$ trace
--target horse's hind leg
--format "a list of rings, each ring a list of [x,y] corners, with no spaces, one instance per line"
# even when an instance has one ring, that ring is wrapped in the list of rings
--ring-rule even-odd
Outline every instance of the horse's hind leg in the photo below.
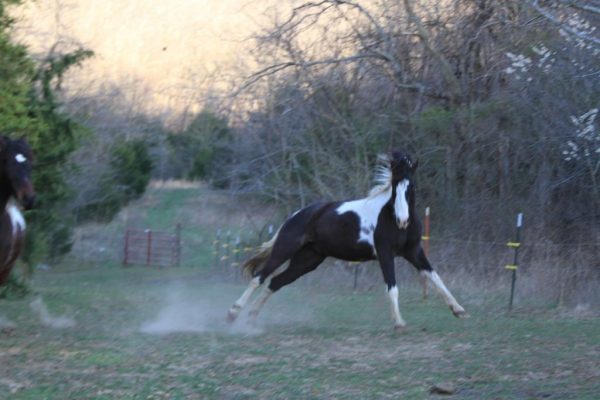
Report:
[[[246,289],[241,296],[232,306],[228,311],[227,318],[228,322],[233,322],[238,316],[251,297],[255,290],[259,288],[272,273],[295,254],[302,247],[302,236],[284,226],[281,230],[273,245],[272,251],[263,267],[253,278]],[[263,295],[262,303],[267,300]]]
[[[467,318],[468,315],[462,306],[457,301],[447,288],[438,274],[432,268],[424,253],[423,249],[419,245],[412,254],[410,253],[406,254],[405,257],[412,265],[420,271],[421,276],[431,282],[435,289],[440,294],[455,316],[459,318]]]
[[[227,313],[227,320],[232,323],[239,315],[241,311],[247,303],[256,289],[257,289],[262,285],[269,275],[285,262],[291,255],[287,257],[283,254],[274,251],[269,257],[265,263],[265,265],[261,271],[255,276],[251,280],[247,288],[238,300],[237,299]],[[266,297],[262,302],[266,301]]]
[[[255,277],[250,281],[249,285],[238,300],[237,299],[228,311],[227,318],[228,322],[233,322],[239,315],[242,309],[247,303],[254,291],[260,286],[259,277]]]
[[[250,313],[252,320],[255,320],[258,314],[267,300],[271,295],[282,287],[291,283],[303,275],[317,268],[325,258],[309,246],[299,250],[291,259],[288,268],[281,273],[272,278],[268,286],[264,291],[259,298],[257,298]]]

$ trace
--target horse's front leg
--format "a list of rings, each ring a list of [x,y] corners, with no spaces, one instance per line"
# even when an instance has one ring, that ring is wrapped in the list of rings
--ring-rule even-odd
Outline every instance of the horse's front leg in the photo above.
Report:
[[[394,255],[391,250],[383,249],[379,249],[377,252],[380,265],[385,283],[390,304],[392,319],[394,322],[394,329],[397,331],[403,331],[407,326],[400,313],[398,298],[398,290],[395,276]]]
[[[438,274],[433,270],[420,245],[412,251],[408,253],[404,256],[414,267],[418,269],[422,277],[431,282],[435,289],[440,294],[455,316],[459,318],[467,318],[468,315],[462,306],[457,301],[447,288]]]

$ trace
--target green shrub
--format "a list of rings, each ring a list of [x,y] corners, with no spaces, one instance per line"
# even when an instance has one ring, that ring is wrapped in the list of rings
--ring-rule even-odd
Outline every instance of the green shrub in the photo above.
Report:
[[[141,197],[149,183],[153,166],[148,144],[141,138],[128,141],[120,141],[113,145],[110,158],[109,168],[100,180],[95,201],[84,205],[77,210],[79,221],[86,220],[109,221],[125,206],[131,201]]]
[[[198,114],[185,131],[169,135],[168,142],[171,152],[171,162],[175,170],[175,177],[180,178],[205,180],[217,187],[222,188],[228,186],[229,182],[227,175],[227,169],[231,159],[230,154],[233,141],[233,135],[228,125],[227,120],[209,111],[204,110]]]

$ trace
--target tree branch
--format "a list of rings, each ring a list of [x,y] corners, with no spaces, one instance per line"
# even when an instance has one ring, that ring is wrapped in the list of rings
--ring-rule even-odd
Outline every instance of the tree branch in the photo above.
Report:
[[[558,26],[563,30],[581,39],[595,44],[596,45],[600,46],[600,39],[594,37],[587,34],[574,29],[570,27],[566,24],[562,22],[555,16],[540,6],[538,0],[528,0],[527,4],[534,9],[541,15],[548,20],[554,24]],[[591,12],[596,12],[600,11],[600,8],[591,6],[587,6],[589,7]],[[581,8],[584,6],[580,5],[572,4],[574,2],[567,2],[572,6],[577,8]]]

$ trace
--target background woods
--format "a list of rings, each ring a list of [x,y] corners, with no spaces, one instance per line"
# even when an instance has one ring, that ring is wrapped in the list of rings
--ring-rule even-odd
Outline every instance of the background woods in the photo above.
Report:
[[[191,65],[173,103],[185,106],[151,111],[146,102],[156,98],[157,89],[132,76],[118,81],[102,80],[88,84],[69,78],[94,62],[94,54],[70,35],[62,18],[75,6],[56,1],[54,41],[43,53],[14,43],[13,21],[6,12],[7,4],[18,10],[20,2],[2,1],[0,129],[10,135],[25,134],[37,152],[36,185],[42,187],[40,206],[27,217],[33,224],[26,259],[31,264],[55,259],[70,249],[73,226],[90,221],[110,221],[124,205],[142,196],[150,179],[201,179],[232,194],[255,196],[288,212],[316,200],[362,196],[370,187],[375,156],[393,147],[405,148],[421,161],[418,173],[419,205],[432,207],[439,236],[501,242],[512,235],[512,219],[518,210],[526,213],[526,236],[551,245],[592,244],[567,262],[573,268],[585,268],[587,277],[598,278],[597,248],[600,213],[600,134],[597,117],[600,99],[599,5],[594,1],[404,1],[396,0],[364,1],[327,0],[312,2],[294,1],[265,5],[268,20],[263,20],[239,50],[237,61],[207,76],[204,68]]]
[[[394,398],[428,399],[443,393],[462,399],[597,399],[600,392],[599,350],[600,317],[600,0],[51,0],[0,0],[0,136],[26,137],[35,153],[32,174],[39,203],[25,215],[28,242],[8,285],[0,287],[0,397],[15,399],[115,398],[180,399],[287,398],[291,399]],[[376,155],[398,147],[420,160],[416,176],[416,206],[420,215],[430,206],[427,257],[472,319],[456,320],[433,294],[425,302],[415,269],[399,256],[395,261],[401,311],[410,328],[400,334],[392,333],[381,271],[375,263],[352,263],[331,259],[272,297],[256,324],[226,323],[227,309],[249,283],[239,267],[291,212],[314,201],[362,198],[371,189]],[[515,228],[517,212],[524,213],[523,228]]]
[[[288,18],[282,18],[258,37],[257,64],[263,66],[247,80],[242,92],[254,97],[263,110],[251,112],[244,130],[244,143],[237,148],[240,159],[240,184],[259,189],[286,203],[292,196],[305,203],[321,196],[353,196],[365,192],[369,184],[368,169],[377,150],[398,146],[409,148],[421,159],[420,190],[421,200],[439,210],[446,226],[458,220],[486,235],[505,234],[492,225],[475,223],[482,220],[497,220],[521,209],[549,240],[564,240],[560,235],[578,231],[588,238],[593,224],[581,223],[598,217],[599,200],[597,180],[599,157],[596,116],[599,99],[598,43],[578,37],[577,33],[592,32],[598,17],[597,11],[557,3],[547,11],[575,31],[567,32],[539,12],[546,9],[534,3],[503,1],[463,1],[429,2],[387,1],[366,4],[344,1],[323,1],[298,4]]]

